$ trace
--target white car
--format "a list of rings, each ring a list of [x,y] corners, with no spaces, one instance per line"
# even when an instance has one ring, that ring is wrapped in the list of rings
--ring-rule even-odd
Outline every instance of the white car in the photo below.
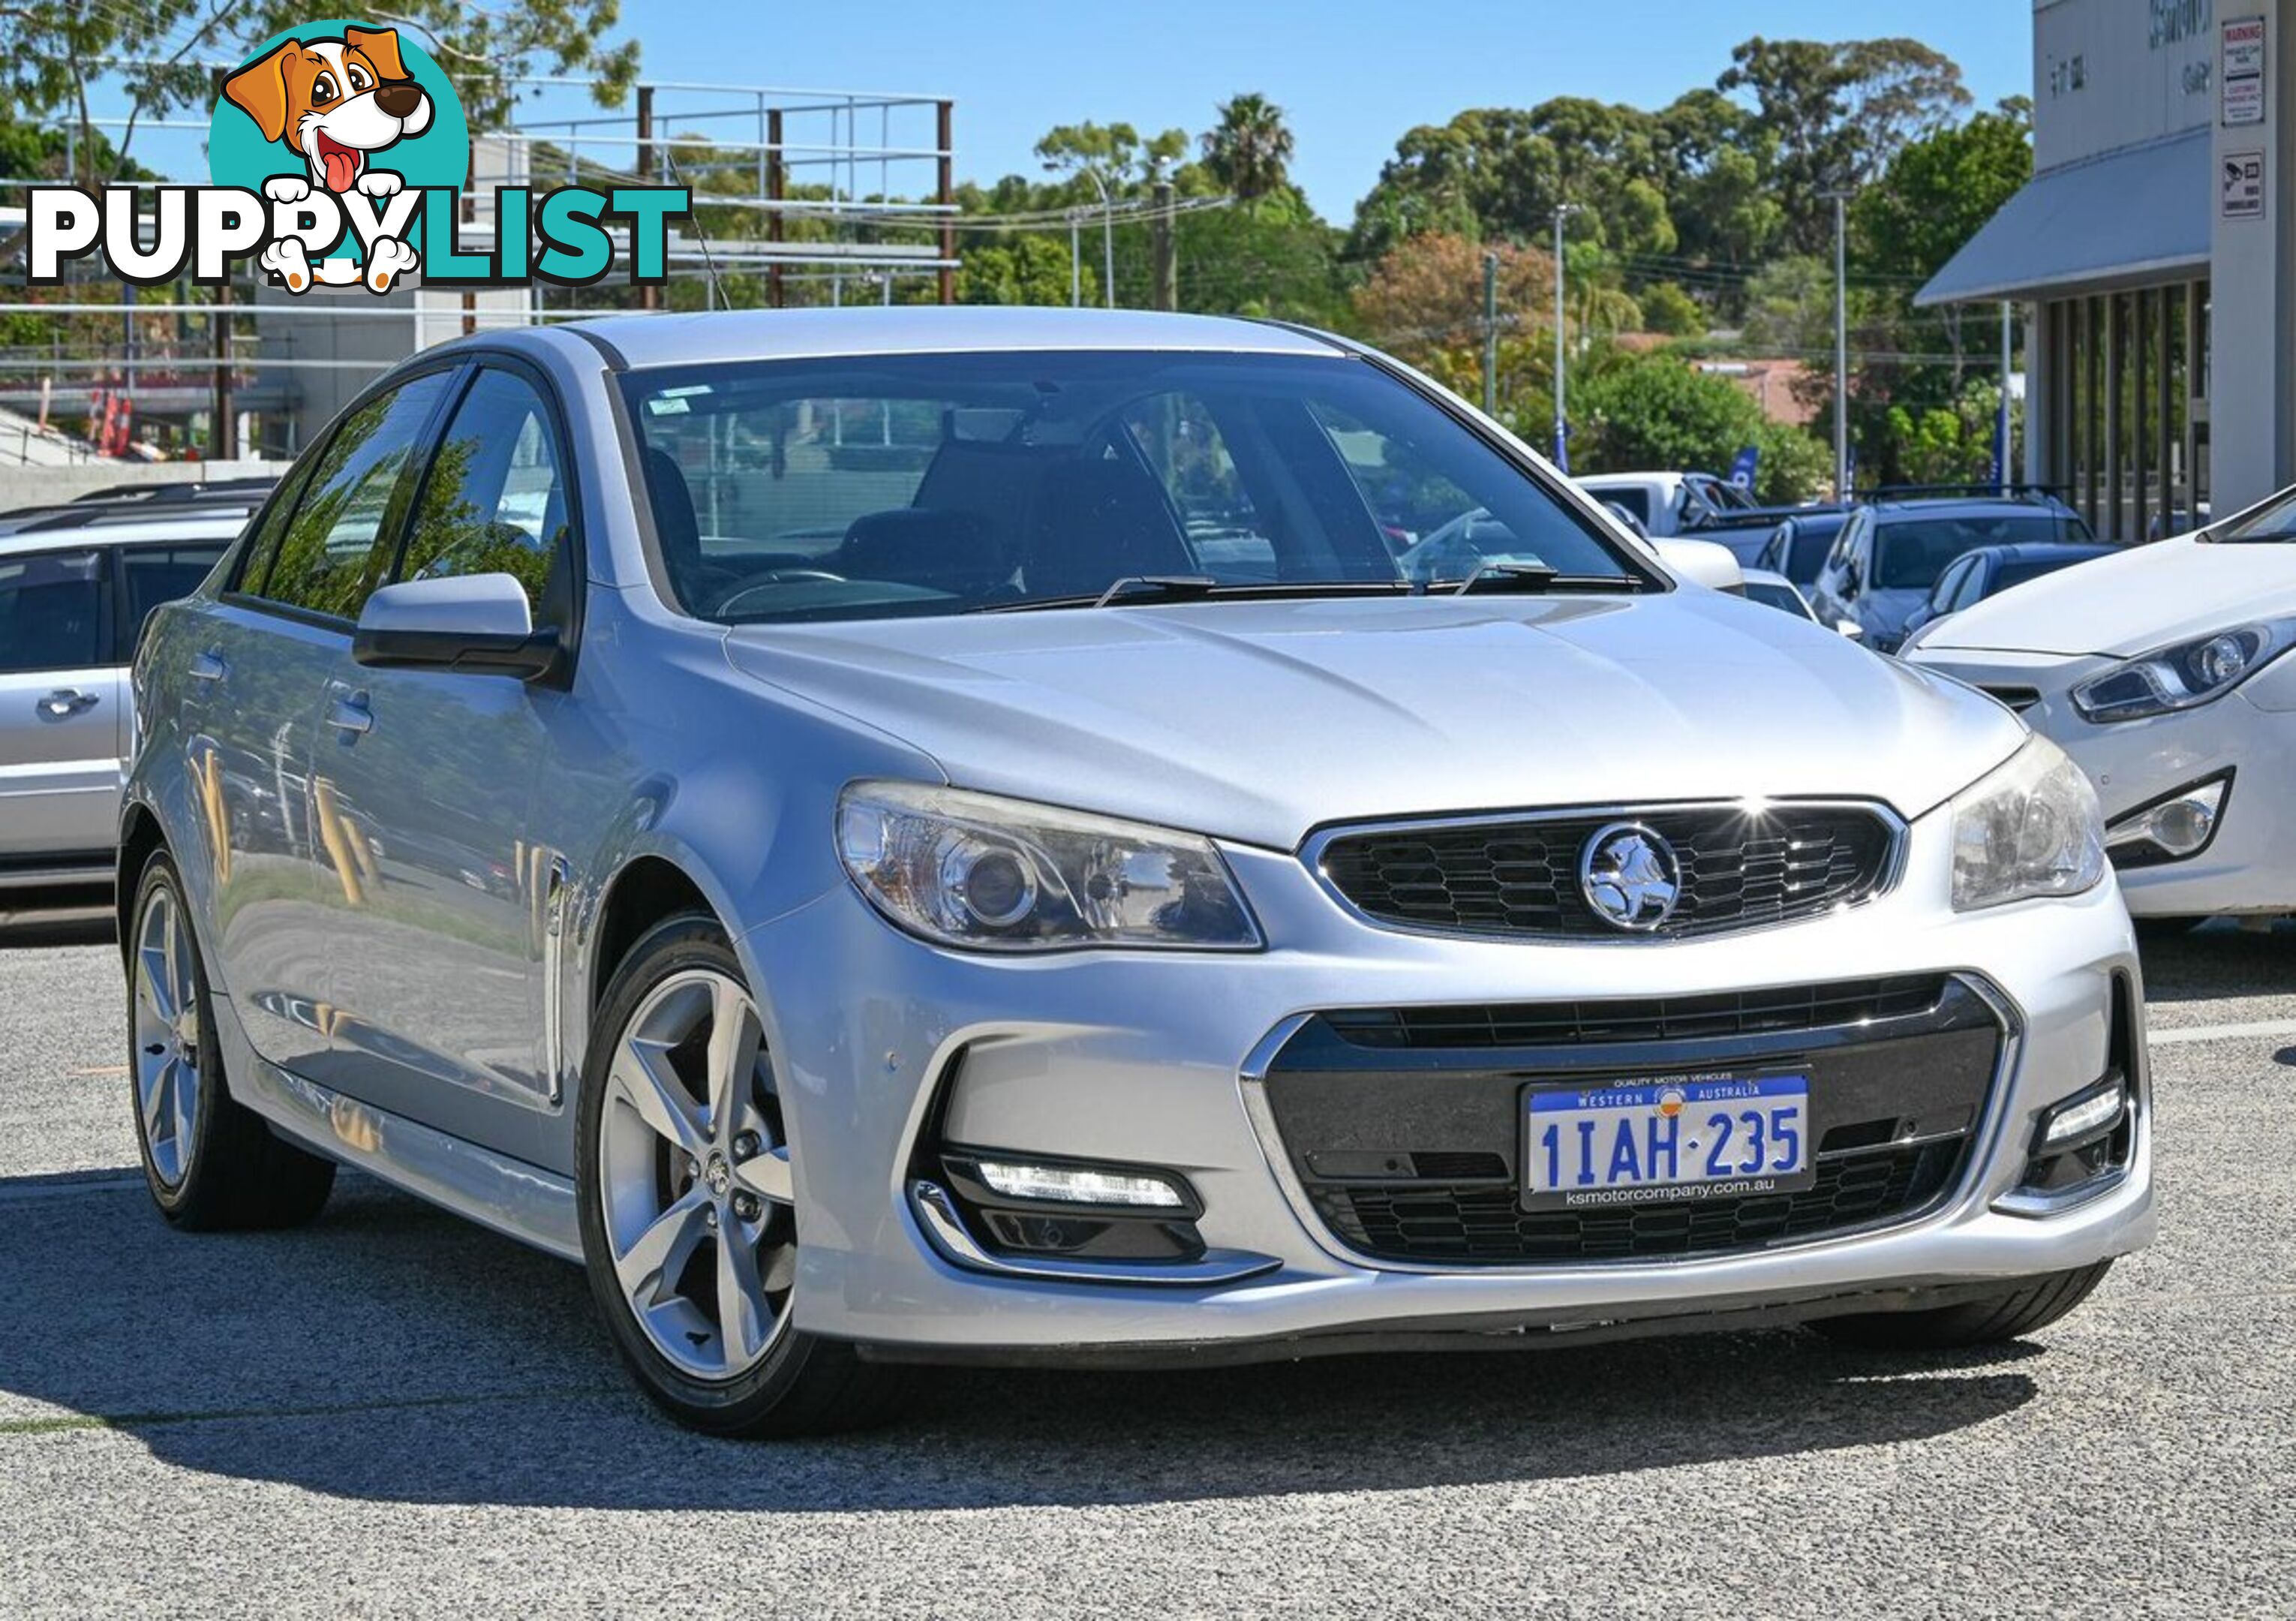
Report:
[[[2142,919],[2185,919],[2296,912],[2296,827],[2287,811],[2296,801],[2296,658],[2283,657],[2296,642],[2296,490],[2286,491],[2210,529],[2113,555],[2025,584],[1927,626],[1908,644],[1905,657],[1985,689],[2063,747],[2095,780],[2108,819],[2108,843],[2131,912]]]
[[[111,883],[122,780],[135,736],[126,671],[144,620],[160,605],[187,594],[203,580],[246,522],[247,506],[226,502],[159,506],[123,503],[82,504],[1,518],[0,560],[0,917],[22,909],[55,916],[74,909],[57,892]]]

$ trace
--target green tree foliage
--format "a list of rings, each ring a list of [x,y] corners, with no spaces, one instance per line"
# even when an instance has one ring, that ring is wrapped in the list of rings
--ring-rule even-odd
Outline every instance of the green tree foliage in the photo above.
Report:
[[[1699,371],[1666,350],[1637,355],[1603,349],[1570,383],[1573,466],[1580,472],[1726,468],[1740,450],[1752,445],[1759,450],[1757,495],[1767,501],[1789,502],[1809,498],[1827,473],[1830,461],[1823,446],[1805,432],[1767,420],[1753,398],[1727,379]]]
[[[1677,283],[1663,280],[1644,289],[1639,301],[1646,330],[1678,337],[1697,337],[1704,335],[1707,326],[1703,308]]]
[[[1242,93],[1218,105],[1218,123],[1201,137],[1204,169],[1214,182],[1243,202],[1253,202],[1289,185],[1288,165],[1294,152],[1294,137],[1284,120],[1283,110],[1258,93]]]
[[[1015,234],[1006,241],[981,243],[966,250],[955,281],[958,301],[972,304],[1053,305],[1068,303],[1072,293],[1072,266],[1065,238],[1037,234]],[[1081,273],[1081,301],[1095,305],[1102,300],[1098,268],[1087,262],[1073,267]]]

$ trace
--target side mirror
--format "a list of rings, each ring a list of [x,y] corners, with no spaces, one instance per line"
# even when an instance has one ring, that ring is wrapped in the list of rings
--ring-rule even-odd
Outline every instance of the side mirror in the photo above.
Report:
[[[352,656],[359,665],[381,669],[414,669],[503,675],[530,680],[548,671],[557,662],[561,645],[555,631],[535,631],[524,588],[510,574],[498,572],[406,581],[380,588],[369,597],[355,629]]]
[[[1839,634],[1849,639],[1862,642],[1866,634],[1864,627],[1856,621],[1845,618],[1837,621],[1835,627]]]
[[[1718,542],[1667,538],[1653,542],[1662,565],[1677,577],[1715,589],[1742,596],[1744,592],[1743,570],[1735,555]]]

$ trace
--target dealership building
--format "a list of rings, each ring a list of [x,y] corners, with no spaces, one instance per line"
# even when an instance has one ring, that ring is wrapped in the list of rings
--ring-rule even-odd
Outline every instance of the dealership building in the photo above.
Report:
[[[2028,340],[2026,478],[2061,490],[2105,539],[2139,539],[2190,526],[2194,511],[2226,514],[2296,481],[2296,0],[2035,0],[2033,15],[2035,176],[1919,293],[1923,305],[2019,306]]]

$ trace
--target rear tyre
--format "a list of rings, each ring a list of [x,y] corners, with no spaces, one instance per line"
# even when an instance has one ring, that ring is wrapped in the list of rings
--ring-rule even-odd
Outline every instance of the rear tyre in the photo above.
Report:
[[[577,1197],[586,1267],[594,1297],[624,1362],[646,1395],[679,1422],[707,1433],[763,1437],[824,1434],[879,1423],[895,1411],[904,1383],[900,1370],[862,1361],[851,1345],[800,1331],[793,1322],[800,1219],[781,1096],[756,1005],[724,930],[707,914],[685,914],[659,925],[635,944],[610,983],[589,1051],[578,1110]]]
[[[1923,1351],[1964,1348],[2003,1343],[2022,1337],[2057,1321],[2081,1304],[2110,1270],[2111,1260],[2083,1268],[2035,1278],[1996,1296],[1935,1310],[1874,1312],[1819,1319],[1808,1325],[1818,1333],[1841,1344],[1868,1350]]]
[[[271,1229],[301,1224],[318,1214],[331,1192],[336,1164],[278,1139],[261,1118],[232,1098],[211,1013],[211,998],[176,868],[162,850],[148,860],[139,882],[127,947],[131,1090],[141,1158],[152,1197],[169,1222],[186,1230]]]

